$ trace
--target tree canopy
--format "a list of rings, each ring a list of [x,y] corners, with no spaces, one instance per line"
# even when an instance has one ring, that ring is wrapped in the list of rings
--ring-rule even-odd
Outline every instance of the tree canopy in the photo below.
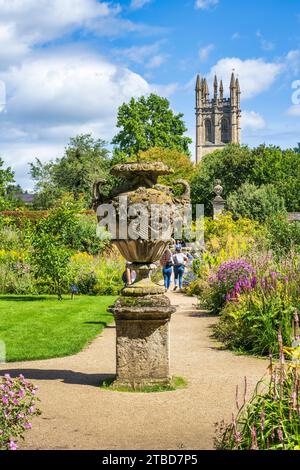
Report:
[[[206,155],[198,166],[196,174],[192,181],[192,198],[194,203],[201,203],[205,204],[206,213],[211,213],[212,207],[212,200],[214,196],[213,190],[216,180],[220,178],[224,190],[223,194],[226,199],[230,193],[237,191],[244,183],[254,184],[258,188],[264,185],[273,185],[276,189],[278,196],[284,199],[285,206],[288,211],[300,211],[300,154],[292,150],[283,150],[278,147],[262,145],[251,150],[248,146],[242,146],[235,144],[229,144],[222,150]]]
[[[38,193],[35,202],[36,208],[47,208],[52,207],[55,201],[63,192],[72,193],[76,200],[82,195],[87,206],[90,206],[92,198],[92,186],[96,179],[108,177],[108,174],[111,163],[109,156],[109,152],[106,148],[106,143],[100,139],[95,139],[89,134],[83,134],[70,139],[69,143],[62,158],[58,158],[54,161],[43,163],[37,158],[34,163],[30,163],[30,172],[32,177],[35,182],[35,187]]]
[[[168,100],[155,94],[151,94],[147,97],[143,96],[137,99],[132,98],[129,103],[125,103],[120,106],[117,119],[117,126],[120,130],[118,134],[113,138],[112,143],[115,147],[115,153],[120,154],[127,158],[137,157],[139,153],[153,147],[175,149],[189,155],[189,144],[193,141],[188,137],[184,136],[187,129],[182,119],[184,114],[175,114],[170,108],[170,104]]]
[[[159,177],[159,183],[173,186],[172,185],[176,180],[180,179],[184,179],[189,182],[195,174],[195,168],[189,156],[175,149],[167,149],[155,147],[148,150],[144,152],[140,152],[139,157],[141,161],[155,161],[162,162],[174,170],[174,174]]]

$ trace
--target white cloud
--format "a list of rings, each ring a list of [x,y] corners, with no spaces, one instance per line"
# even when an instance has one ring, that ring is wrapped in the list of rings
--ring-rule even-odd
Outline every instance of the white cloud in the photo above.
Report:
[[[261,47],[264,51],[271,51],[275,49],[275,44],[270,41],[266,40],[260,31],[257,31],[256,34],[257,38],[259,38]]]
[[[298,75],[300,71],[300,50],[298,49],[289,51],[286,57],[286,66],[289,72],[291,72],[292,75],[298,76]]]
[[[223,79],[225,90],[228,90],[232,71],[235,70],[235,74],[239,77],[243,99],[250,99],[267,90],[272,86],[278,75],[284,70],[285,65],[281,63],[266,62],[262,59],[249,59],[243,60],[234,57],[232,58],[224,58],[218,61],[210,70],[208,78],[212,81],[215,74],[219,77]]]
[[[292,106],[288,109],[286,114],[292,117],[300,117],[300,104],[298,105],[294,105]]]
[[[146,65],[147,68],[152,69],[160,67],[167,59],[167,55],[162,54],[158,54],[154,56],[153,56]]]
[[[218,4],[219,2],[219,0],[196,0],[195,7],[197,9],[209,9],[209,8],[214,6]]]
[[[215,48],[214,44],[210,44],[206,46],[201,48],[199,51],[199,56],[201,64],[202,63],[206,62],[209,56],[214,49]]]
[[[241,126],[243,130],[258,130],[266,128],[266,123],[264,119],[259,113],[252,111],[246,111],[244,109],[242,113]]]
[[[18,67],[12,67],[6,72],[0,74],[0,78],[7,84],[7,119],[17,123],[21,126],[34,125],[41,126],[82,123],[100,120],[108,119],[115,114],[118,106],[121,102],[135,96],[149,92],[149,84],[140,76],[132,72],[128,69],[116,66],[104,59],[85,53],[78,53],[71,55],[69,50],[69,54],[55,54],[31,58]]]
[[[134,10],[143,8],[146,4],[150,3],[153,0],[132,0],[130,6]]]
[[[152,92],[157,88],[152,86],[139,75],[126,68],[115,65],[105,59],[85,53],[73,53],[64,51],[65,53],[30,57],[19,66],[10,67],[6,72],[0,73],[0,78],[7,82],[7,96],[6,113],[0,113],[0,154],[16,171],[17,180],[27,188],[30,186],[27,163],[37,157],[45,161],[51,158],[60,156],[70,137],[80,133],[92,133],[97,137],[110,141],[116,131],[115,126],[118,106],[127,101],[133,96],[138,96]],[[165,86],[165,93],[172,93],[174,85]]]
[[[125,58],[134,63],[140,64],[144,64],[146,60],[152,57],[158,53],[162,43],[163,42],[159,41],[152,44],[141,46],[133,46],[129,48],[120,49],[116,49],[115,52],[117,56],[125,57]]]
[[[231,39],[233,40],[237,40],[241,38],[241,34],[238,32],[236,32],[232,34]]]

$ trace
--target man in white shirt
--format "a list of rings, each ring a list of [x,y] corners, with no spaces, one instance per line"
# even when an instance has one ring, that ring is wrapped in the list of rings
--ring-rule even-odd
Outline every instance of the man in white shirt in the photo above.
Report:
[[[174,276],[175,284],[174,291],[176,291],[179,286],[180,291],[182,288],[183,277],[185,269],[185,267],[188,261],[187,257],[182,251],[181,245],[176,245],[175,249],[176,251],[174,255],[173,254],[174,272]]]

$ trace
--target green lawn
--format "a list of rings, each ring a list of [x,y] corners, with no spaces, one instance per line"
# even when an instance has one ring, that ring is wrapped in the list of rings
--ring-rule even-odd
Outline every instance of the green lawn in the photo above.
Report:
[[[106,325],[112,321],[112,315],[107,312],[107,308],[114,303],[115,297],[109,296],[98,297],[88,296],[78,296],[73,301],[67,298],[61,301],[53,296],[1,296],[0,298],[0,340],[4,341],[6,348],[6,361],[12,361],[31,360],[65,356],[77,353],[99,334]]]

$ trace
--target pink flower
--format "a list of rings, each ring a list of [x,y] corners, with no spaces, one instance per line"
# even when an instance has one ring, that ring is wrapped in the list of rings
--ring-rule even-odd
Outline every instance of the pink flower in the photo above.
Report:
[[[24,424],[25,429],[31,429],[32,428],[32,424],[29,422],[28,422]]]
[[[3,396],[2,399],[3,404],[6,405],[8,404],[8,398],[5,396]]]
[[[10,440],[9,447],[10,450],[17,450],[17,446],[13,440]]]

